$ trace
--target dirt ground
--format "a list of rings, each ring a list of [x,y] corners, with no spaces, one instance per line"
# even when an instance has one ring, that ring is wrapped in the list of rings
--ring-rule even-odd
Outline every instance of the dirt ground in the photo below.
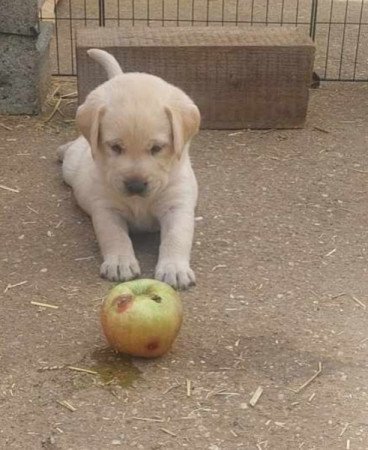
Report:
[[[335,450],[339,449],[364,450],[368,448],[368,344],[367,320],[368,292],[368,161],[368,86],[364,84],[328,84],[312,92],[308,120],[304,130],[282,131],[201,132],[192,145],[192,160],[201,187],[192,263],[197,275],[197,286],[182,294],[185,311],[184,325],[172,351],[158,360],[123,360],[107,349],[99,324],[99,305],[110,284],[98,278],[100,257],[89,219],[76,207],[68,187],[63,184],[55,154],[56,147],[74,136],[75,98],[64,98],[53,118],[46,122],[59,94],[75,91],[73,81],[62,82],[44,117],[0,117],[0,202],[1,206],[0,339],[0,447],[5,449],[100,450],[115,448],[159,449],[260,450]],[[136,236],[135,245],[144,276],[152,277],[157,254],[158,236]],[[259,386],[264,391],[254,407],[249,402]],[[79,372],[69,367],[89,370],[96,373]],[[52,305],[43,307],[31,302]]]

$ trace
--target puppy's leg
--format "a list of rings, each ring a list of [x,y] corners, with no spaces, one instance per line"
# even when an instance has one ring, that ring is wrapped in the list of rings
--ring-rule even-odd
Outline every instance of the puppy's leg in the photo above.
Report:
[[[160,218],[161,230],[161,243],[159,253],[159,258],[155,275],[156,278],[169,284],[175,288],[186,289],[190,286],[195,284],[195,276],[190,267],[190,255],[194,230],[194,213],[188,210],[174,209],[167,212],[164,216]]]
[[[104,261],[101,266],[100,271],[101,276],[112,281],[125,281],[134,278],[140,274],[140,268],[135,256],[131,240],[128,234],[128,225],[118,212],[107,209],[99,209],[92,212],[92,220],[98,242]]]
[[[57,152],[57,157],[59,162],[61,162],[65,159],[64,158],[66,152],[74,142],[75,141],[71,141],[66,144],[64,144],[58,147]]]
[[[67,150],[73,146],[78,147],[76,148],[80,147],[84,139],[82,136],[79,136],[79,137],[62,145],[58,147],[57,152],[57,157],[60,162],[63,162]]]

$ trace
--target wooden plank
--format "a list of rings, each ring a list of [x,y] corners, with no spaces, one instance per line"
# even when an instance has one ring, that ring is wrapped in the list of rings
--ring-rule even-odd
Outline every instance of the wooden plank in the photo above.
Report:
[[[95,47],[105,49],[114,55],[126,72],[136,71],[152,73],[181,88],[190,95],[200,108],[202,115],[202,127],[213,129],[274,128],[294,128],[303,126],[307,111],[309,87],[311,83],[315,48],[310,38],[294,28],[266,28],[224,27],[138,28],[118,28],[80,29],[77,33],[77,59],[79,102],[83,101],[88,92],[107,79],[103,69],[88,57],[86,50]]]
[[[49,21],[54,22],[55,20],[55,9],[60,0],[38,0],[38,4],[40,11],[41,9],[42,20],[45,21]]]

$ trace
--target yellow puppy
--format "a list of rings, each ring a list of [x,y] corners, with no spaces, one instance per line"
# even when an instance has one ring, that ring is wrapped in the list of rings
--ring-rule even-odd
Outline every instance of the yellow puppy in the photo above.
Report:
[[[200,113],[192,100],[181,90],[155,76],[142,73],[123,73],[117,61],[107,52],[91,48],[89,56],[99,62],[107,72],[109,79],[89,94],[84,103],[78,108],[76,122],[83,136],[59,148],[58,154],[63,163],[63,178],[73,189],[77,202],[91,217],[103,259],[100,272],[102,276],[115,281],[124,281],[139,276],[140,270],[129,235],[129,230],[150,231],[161,230],[161,241],[155,277],[177,288],[184,289],[195,283],[195,276],[190,267],[190,256],[194,226],[194,214],[197,198],[197,185],[188,154],[191,139],[199,131]]]

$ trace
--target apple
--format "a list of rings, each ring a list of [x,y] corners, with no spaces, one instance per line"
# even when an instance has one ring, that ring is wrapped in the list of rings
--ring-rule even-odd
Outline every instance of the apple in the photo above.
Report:
[[[170,349],[180,329],[183,316],[183,309],[179,294],[168,284],[156,280],[146,279],[139,279],[119,284],[110,290],[102,305],[101,312],[101,322],[103,331],[109,344],[117,351],[131,355],[149,358],[161,356]]]

